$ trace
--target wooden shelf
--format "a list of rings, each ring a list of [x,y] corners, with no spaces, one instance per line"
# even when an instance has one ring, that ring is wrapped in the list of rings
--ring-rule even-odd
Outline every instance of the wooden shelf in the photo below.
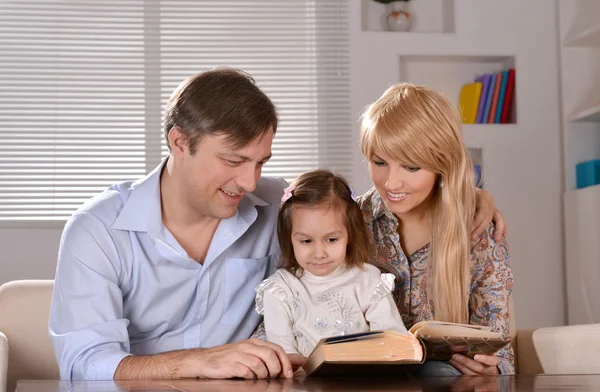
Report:
[[[600,22],[593,24],[588,26],[572,34],[565,39],[564,45],[566,46],[585,47],[600,48]]]
[[[581,111],[573,115],[570,120],[574,122],[600,122],[600,101],[597,105]]]

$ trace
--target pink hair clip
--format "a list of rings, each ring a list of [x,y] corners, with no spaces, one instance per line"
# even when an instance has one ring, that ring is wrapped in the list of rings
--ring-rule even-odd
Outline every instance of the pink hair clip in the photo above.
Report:
[[[291,185],[284,189],[284,195],[283,195],[281,200],[282,202],[286,202],[288,199],[292,197],[292,193],[295,189],[295,185]]]
[[[351,194],[351,198],[356,202],[358,198],[353,189],[350,185],[348,185],[348,189],[349,189]]]

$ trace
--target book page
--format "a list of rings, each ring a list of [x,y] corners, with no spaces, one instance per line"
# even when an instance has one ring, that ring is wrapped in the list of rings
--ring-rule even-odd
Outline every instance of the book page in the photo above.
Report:
[[[418,337],[426,336],[435,336],[440,337],[444,336],[467,337],[475,337],[502,338],[501,334],[496,332],[492,332],[490,327],[486,326],[462,324],[449,323],[433,321],[425,321],[415,324],[409,331]]]

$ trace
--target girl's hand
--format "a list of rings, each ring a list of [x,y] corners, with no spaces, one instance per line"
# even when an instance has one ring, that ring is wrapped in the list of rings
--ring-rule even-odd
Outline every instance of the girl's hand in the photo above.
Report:
[[[460,354],[454,354],[449,363],[465,375],[496,375],[499,373],[497,365],[498,365],[498,357],[495,355],[487,355],[479,354],[475,355],[474,359]]]

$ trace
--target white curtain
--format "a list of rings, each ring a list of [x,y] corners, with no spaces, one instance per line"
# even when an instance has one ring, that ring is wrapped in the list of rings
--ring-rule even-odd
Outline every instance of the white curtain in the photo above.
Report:
[[[96,1],[23,0],[0,2],[0,221],[64,220],[83,202],[115,182],[141,177],[157,165],[167,152],[163,139],[161,120],[164,104],[175,87],[189,75],[218,66],[232,66],[249,72],[278,108],[280,123],[273,147],[274,158],[264,167],[263,174],[280,176],[290,180],[304,171],[319,167],[331,168],[350,178],[352,167],[352,116],[349,97],[349,49],[347,0],[250,0],[242,1],[108,0]]]

